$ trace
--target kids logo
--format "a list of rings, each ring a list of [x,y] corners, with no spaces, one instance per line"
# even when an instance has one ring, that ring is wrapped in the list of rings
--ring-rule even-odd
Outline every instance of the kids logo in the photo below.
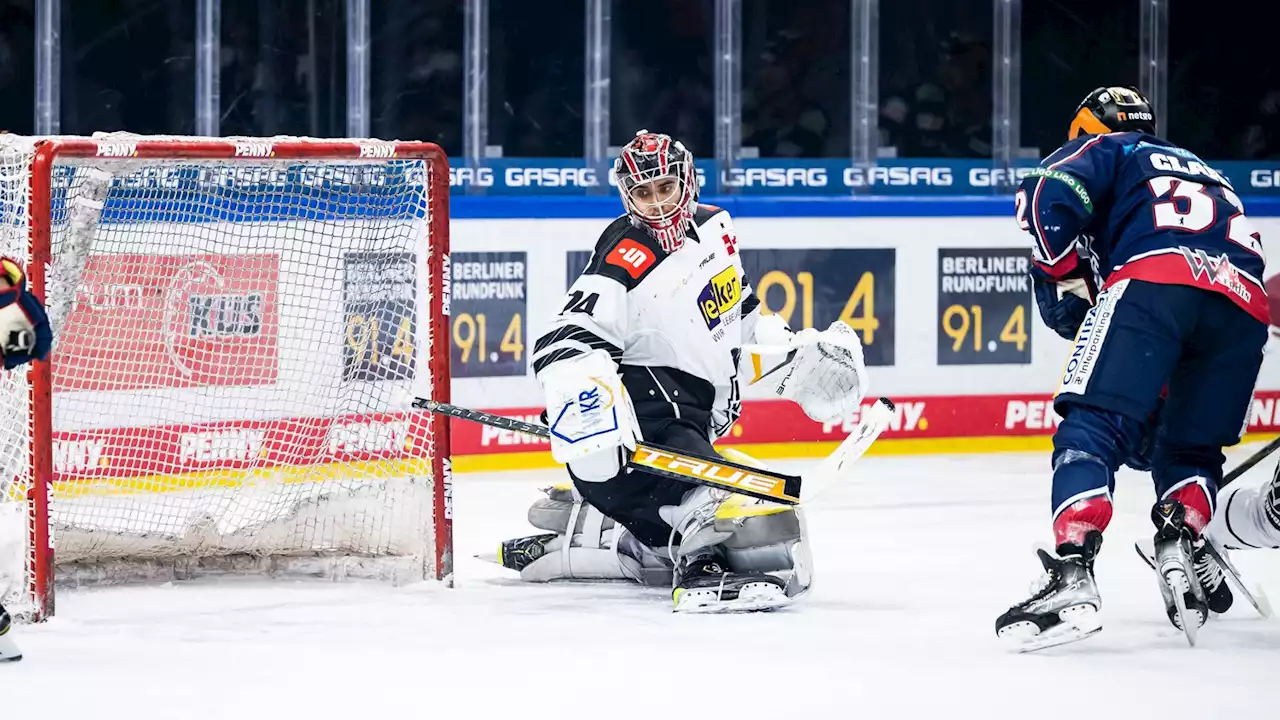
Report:
[[[734,307],[741,300],[741,288],[740,281],[735,268],[730,266],[713,277],[701,292],[698,298],[698,304],[708,329],[713,329],[721,323],[721,318],[724,313]]]

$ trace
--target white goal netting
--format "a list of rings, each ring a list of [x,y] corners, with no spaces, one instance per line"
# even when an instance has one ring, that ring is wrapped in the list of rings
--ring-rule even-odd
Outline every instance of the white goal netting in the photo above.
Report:
[[[396,144],[348,140],[346,151],[326,156],[307,139],[159,139],[117,135],[80,139],[80,151],[59,152],[43,171],[34,139],[0,135],[0,254],[39,264],[42,222],[49,228],[45,295],[56,337],[46,382],[32,366],[4,373],[0,386],[0,592],[12,609],[37,604],[43,569],[35,526],[42,524],[33,489],[44,474],[51,480],[47,516],[58,582],[161,578],[217,570],[373,576],[402,581],[438,575],[447,510],[447,458],[436,458],[436,420],[411,406],[412,397],[432,395],[436,351],[433,318],[440,309],[440,264],[448,247],[432,196],[433,160],[395,151]],[[38,179],[44,171],[50,180],[47,198]]]

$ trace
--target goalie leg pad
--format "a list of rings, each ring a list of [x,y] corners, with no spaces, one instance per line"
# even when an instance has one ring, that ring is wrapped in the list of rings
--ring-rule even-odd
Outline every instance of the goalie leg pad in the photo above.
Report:
[[[665,586],[671,583],[671,567],[662,556],[640,542],[629,532],[576,495],[568,484],[546,489],[547,496],[531,505],[528,516],[530,523],[536,527],[557,534],[555,538],[542,544],[541,556],[520,569],[522,579],[529,582],[547,582],[557,580],[629,580],[648,585]]]
[[[796,597],[812,587],[812,562],[807,543],[807,532],[802,511],[799,507],[775,504],[710,488],[701,487],[690,491],[681,505],[661,507],[660,513],[681,536],[681,542],[673,551],[673,563],[711,551],[722,558],[729,571],[742,575],[770,574],[785,581],[787,597]],[[748,464],[763,466],[753,459]]]
[[[1219,508],[1204,531],[1222,546],[1232,549],[1271,548],[1280,547],[1280,485],[1274,482],[1270,485],[1259,486],[1247,486],[1240,482],[1229,485],[1220,492],[1217,498]]]
[[[0,606],[0,662],[4,662],[17,661],[22,659],[22,654],[18,647],[12,638],[12,630],[13,624],[9,615],[6,611],[3,606]]]

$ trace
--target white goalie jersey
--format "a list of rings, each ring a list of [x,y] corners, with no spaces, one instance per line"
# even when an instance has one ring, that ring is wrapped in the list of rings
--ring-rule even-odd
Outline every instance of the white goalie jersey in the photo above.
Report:
[[[707,428],[711,440],[727,434],[740,413],[739,364],[741,346],[754,342],[761,306],[745,275],[730,214],[713,206],[699,205],[687,238],[680,248],[669,255],[645,230],[639,229],[624,214],[605,229],[585,270],[571,286],[550,326],[536,342],[532,360],[537,375],[553,364],[596,349],[605,349],[619,366],[618,370],[640,420],[683,417]]]

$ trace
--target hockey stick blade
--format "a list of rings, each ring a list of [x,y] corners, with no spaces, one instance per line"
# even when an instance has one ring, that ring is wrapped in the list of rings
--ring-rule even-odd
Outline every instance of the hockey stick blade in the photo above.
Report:
[[[711,458],[649,443],[639,443],[628,462],[629,467],[638,468],[684,482],[727,490],[766,501],[787,505],[797,505],[801,499],[802,478],[736,463],[720,457]],[[414,407],[447,416],[545,438],[551,435],[546,427],[502,416],[418,397],[413,403]]]
[[[832,454],[825,459],[812,471],[804,475],[806,490],[802,495],[802,501],[808,503],[847,474],[849,466],[862,457],[884,430],[888,427],[894,416],[895,406],[888,398],[880,397],[869,409],[865,410],[858,428],[848,436]]]

